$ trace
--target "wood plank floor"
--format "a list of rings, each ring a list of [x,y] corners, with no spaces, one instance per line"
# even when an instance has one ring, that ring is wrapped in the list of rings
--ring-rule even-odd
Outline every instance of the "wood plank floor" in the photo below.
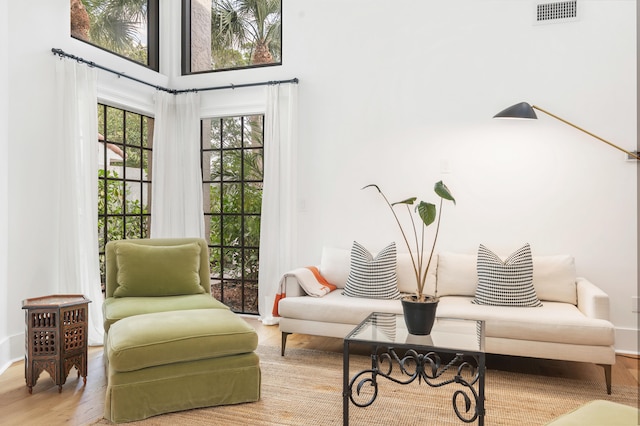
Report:
[[[31,396],[28,392],[24,378],[24,362],[16,362],[0,376],[0,425],[26,426],[31,425],[87,425],[101,418],[103,412],[106,381],[101,347],[89,348],[88,373],[86,387],[81,378],[76,378],[75,369],[71,372],[59,395],[57,388],[46,372],[42,373]],[[487,359],[487,368],[551,376],[602,381],[604,388],[604,374],[602,368],[591,364],[489,355]],[[639,385],[638,373],[640,360],[636,357],[619,355],[613,369],[613,384],[635,386]],[[291,335],[288,339],[287,348],[304,348],[338,352],[342,352],[342,340],[338,339],[303,335]],[[281,336],[277,326],[264,326],[254,317],[244,317],[257,330],[260,344],[279,347]]]

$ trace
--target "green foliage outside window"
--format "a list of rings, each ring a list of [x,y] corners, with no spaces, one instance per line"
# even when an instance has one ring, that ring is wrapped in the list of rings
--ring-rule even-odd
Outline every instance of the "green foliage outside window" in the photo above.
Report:
[[[213,0],[212,5],[212,50],[213,60],[216,69],[268,64],[281,62],[281,0]]]
[[[70,0],[70,12],[71,36],[148,66],[150,53],[147,35],[156,31],[149,28],[149,9],[152,5],[156,9],[158,0]]]
[[[106,138],[109,142],[117,145],[123,149],[125,143],[127,147],[125,153],[126,163],[126,167],[139,168],[147,170],[151,159],[151,151],[143,150],[138,148],[150,148],[149,136],[153,130],[153,119],[145,116],[120,109],[114,107],[106,106],[106,110],[99,106],[98,113],[98,117],[99,129],[103,128],[106,113]],[[121,162],[114,162],[112,165],[121,166],[125,165]]]
[[[221,118],[210,120],[209,131],[203,133],[203,157],[205,170],[204,181],[209,189],[204,193],[205,203],[205,219],[208,230],[211,266],[213,282],[212,290],[214,295],[237,312],[257,313],[257,287],[259,260],[260,230],[260,219],[262,199],[264,157],[263,152],[263,116],[245,116]]]
[[[146,238],[148,234],[148,216],[149,212],[146,206],[142,206],[139,200],[131,197],[131,193],[124,182],[115,171],[98,169],[98,235],[100,251],[104,252],[105,242],[129,238]],[[100,268],[103,283],[105,270],[104,257],[100,258]]]
[[[191,57],[184,69],[186,73],[193,72],[202,72],[282,64],[282,0],[212,0],[210,9],[199,0],[183,0],[185,13],[191,24],[184,28],[186,38],[191,42],[189,51],[184,55]]]

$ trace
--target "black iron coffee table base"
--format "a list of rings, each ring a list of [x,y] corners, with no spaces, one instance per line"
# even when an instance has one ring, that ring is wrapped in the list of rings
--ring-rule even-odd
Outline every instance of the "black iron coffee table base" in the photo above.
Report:
[[[402,385],[407,385],[416,381],[425,383],[432,388],[452,385],[456,387],[452,397],[452,405],[456,415],[463,423],[471,423],[477,420],[479,425],[484,425],[484,390],[485,358],[484,353],[467,355],[461,352],[451,352],[443,350],[420,353],[413,349],[402,350],[402,355],[398,354],[398,348],[375,346],[371,356],[371,369],[361,371],[349,380],[349,341],[345,341],[344,351],[343,416],[343,423],[347,426],[349,419],[349,401],[358,407],[369,407],[378,397],[378,382],[381,377]],[[394,374],[394,366],[398,367],[399,372]],[[446,355],[446,360],[441,359]]]

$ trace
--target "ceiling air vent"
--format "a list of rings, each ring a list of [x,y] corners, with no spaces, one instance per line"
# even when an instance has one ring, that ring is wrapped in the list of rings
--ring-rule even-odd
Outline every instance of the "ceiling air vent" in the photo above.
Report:
[[[569,1],[537,4],[536,7],[536,17],[535,19],[536,23],[557,23],[577,20],[577,0]]]

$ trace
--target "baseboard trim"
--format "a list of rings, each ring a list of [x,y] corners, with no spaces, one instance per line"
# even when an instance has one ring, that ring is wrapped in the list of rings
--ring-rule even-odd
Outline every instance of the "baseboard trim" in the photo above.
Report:
[[[14,362],[22,360],[24,357],[24,333],[20,333],[15,335],[7,337],[0,342],[0,374],[4,373]]]
[[[620,354],[639,355],[640,351],[638,337],[639,330],[630,328],[621,328],[619,327],[615,329],[615,349],[616,353]]]
[[[634,358],[639,358],[640,360],[640,353],[638,352],[633,352],[619,351],[615,351],[616,355]]]

